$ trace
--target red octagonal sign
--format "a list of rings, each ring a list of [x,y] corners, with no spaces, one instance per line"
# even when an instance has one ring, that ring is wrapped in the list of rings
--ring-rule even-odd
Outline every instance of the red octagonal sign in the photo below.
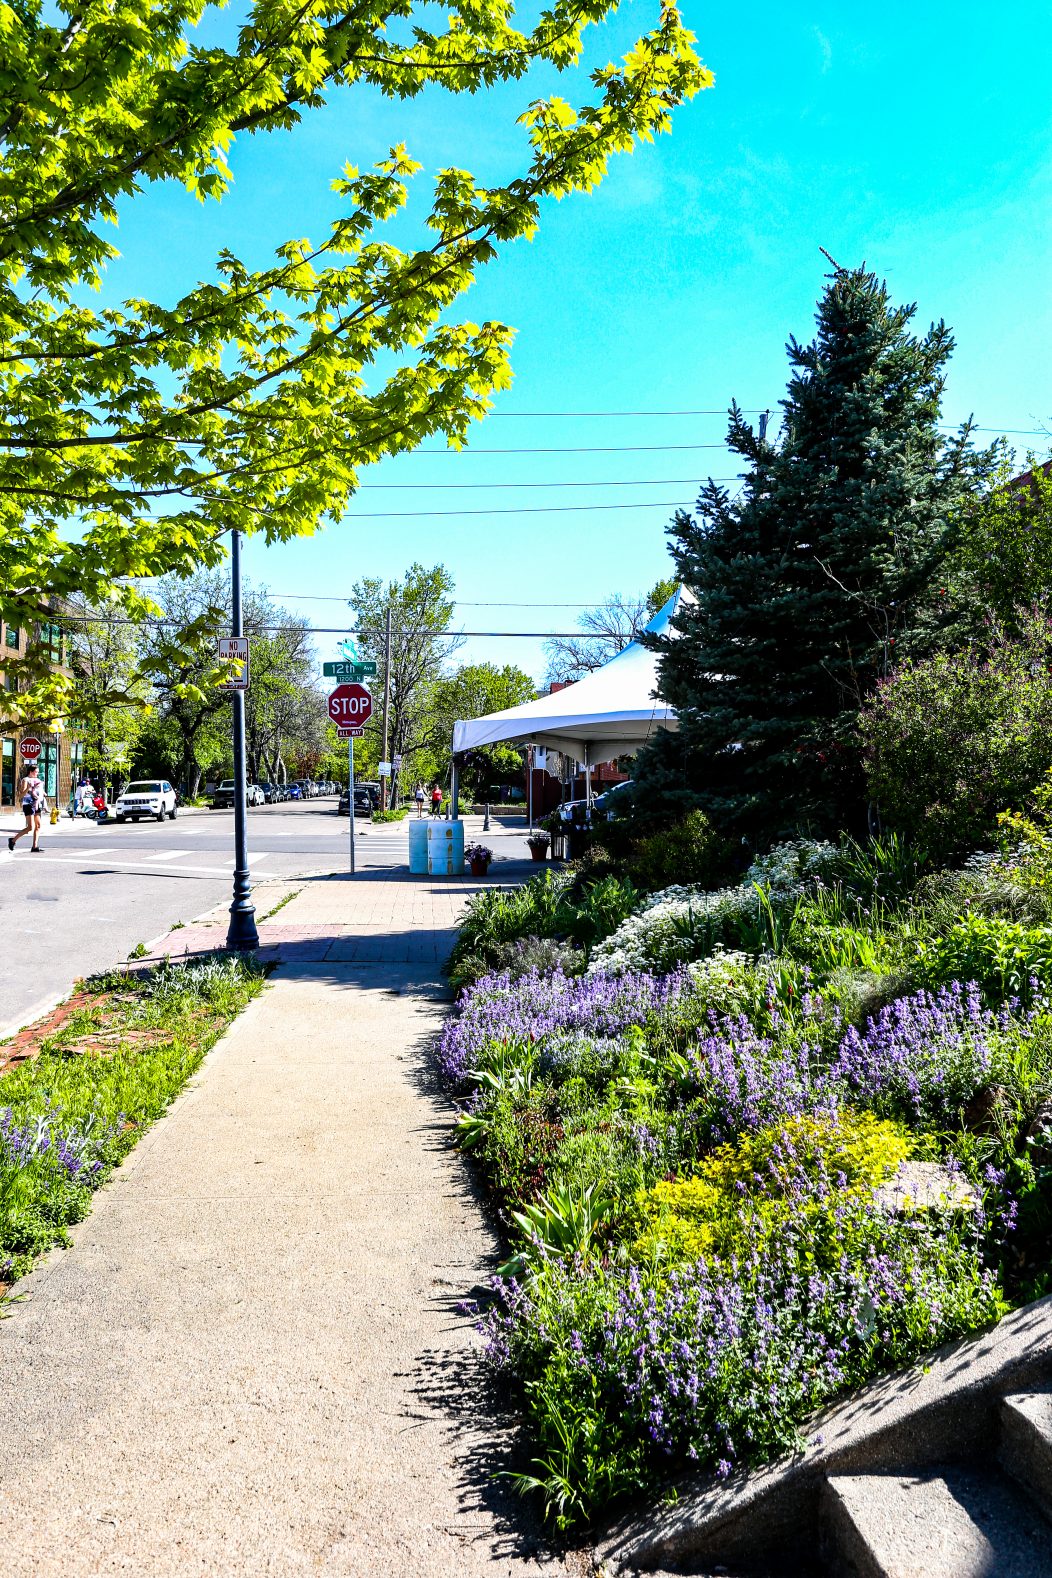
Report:
[[[371,716],[373,707],[371,694],[363,685],[356,683],[344,683],[339,685],[330,693],[327,704],[329,717],[338,725],[354,727],[359,727],[365,724]]]
[[[20,756],[27,761],[36,761],[42,753],[42,746],[40,740],[33,736],[25,736],[20,743]]]

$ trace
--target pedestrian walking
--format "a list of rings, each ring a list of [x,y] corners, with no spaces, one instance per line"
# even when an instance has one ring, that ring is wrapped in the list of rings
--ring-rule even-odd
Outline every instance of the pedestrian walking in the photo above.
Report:
[[[431,795],[432,817],[434,818],[439,815],[441,808],[443,796],[442,791],[439,785],[436,782],[433,787]]]
[[[422,783],[418,783],[415,792],[415,796],[418,818],[424,817],[425,803],[425,791]]]
[[[44,786],[38,775],[38,768],[35,762],[28,765],[19,787],[21,799],[21,808],[25,817],[25,827],[17,834],[8,838],[8,849],[13,852],[18,841],[28,833],[32,835],[31,852],[39,852],[39,835],[41,816],[46,806],[46,798]]]

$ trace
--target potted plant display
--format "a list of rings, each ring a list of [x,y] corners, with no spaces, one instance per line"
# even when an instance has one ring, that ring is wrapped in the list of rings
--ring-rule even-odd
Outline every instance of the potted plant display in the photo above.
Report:
[[[465,857],[468,861],[471,873],[475,877],[482,877],[486,876],[492,857],[492,850],[479,843],[470,845],[465,850]]]
[[[546,858],[551,840],[550,835],[546,832],[538,830],[529,835],[528,841],[531,857],[534,861],[542,861]]]

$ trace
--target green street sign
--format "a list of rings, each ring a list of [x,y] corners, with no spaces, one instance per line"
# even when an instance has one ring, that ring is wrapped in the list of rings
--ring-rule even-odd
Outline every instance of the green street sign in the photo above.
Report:
[[[323,663],[323,677],[348,681],[359,681],[367,677],[375,677],[377,672],[377,665],[375,661],[335,661]]]

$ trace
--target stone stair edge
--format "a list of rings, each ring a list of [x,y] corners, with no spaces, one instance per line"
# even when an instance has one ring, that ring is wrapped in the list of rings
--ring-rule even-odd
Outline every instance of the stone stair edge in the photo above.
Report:
[[[905,1470],[961,1460],[995,1438],[997,1411],[1005,1394],[1035,1389],[1052,1381],[1052,1299],[1052,1294],[1014,1311],[985,1331],[945,1345],[911,1368],[880,1379],[826,1409],[807,1423],[806,1450],[718,1484],[692,1475],[677,1481],[672,1505],[628,1511],[592,1536],[597,1565],[612,1574],[652,1570],[687,1558],[725,1563],[759,1557],[780,1547],[789,1549],[817,1531],[819,1496],[829,1474]]]
[[[1023,1485],[1048,1519],[1052,1520],[1052,1393],[1046,1389],[1040,1396],[1033,1390],[1020,1394],[1010,1394],[1002,1397],[1000,1407],[1001,1426],[999,1436],[998,1455],[1001,1468],[1016,1482]]]

